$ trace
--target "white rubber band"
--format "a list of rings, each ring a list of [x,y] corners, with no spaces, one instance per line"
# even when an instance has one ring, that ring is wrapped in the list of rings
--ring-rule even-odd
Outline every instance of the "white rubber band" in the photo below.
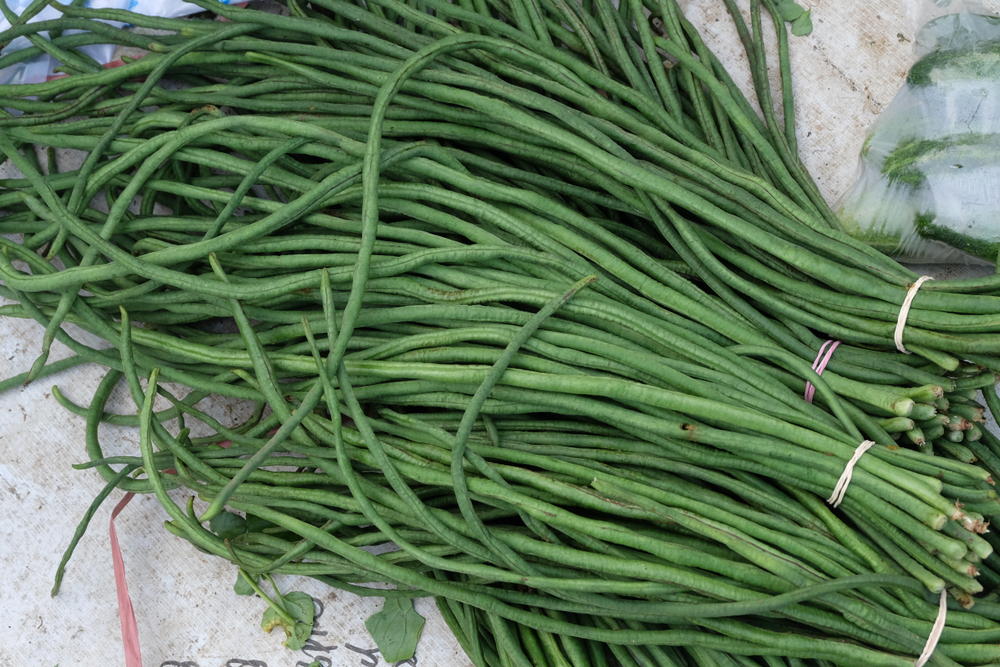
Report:
[[[833,491],[832,495],[827,500],[833,507],[837,508],[844,498],[848,486],[853,476],[853,469],[855,465],[864,453],[874,445],[875,441],[865,440],[856,449],[852,457],[847,463],[845,468]]]
[[[911,354],[905,347],[903,343],[903,333],[912,302],[919,288],[925,281],[935,279],[927,275],[921,277],[910,286],[900,310],[895,329],[894,336],[895,345],[899,351],[907,354]]]
[[[946,620],[947,604],[947,596],[945,590],[941,590],[941,594],[938,615],[935,621],[923,651],[915,663],[914,667],[922,667],[928,662],[934,651],[942,635]]]

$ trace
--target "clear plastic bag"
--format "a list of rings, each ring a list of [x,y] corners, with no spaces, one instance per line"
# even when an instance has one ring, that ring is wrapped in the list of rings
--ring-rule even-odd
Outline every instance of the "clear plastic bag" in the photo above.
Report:
[[[124,9],[149,16],[170,17],[179,17],[202,11],[201,7],[179,0],[87,0],[86,7]],[[34,58],[0,69],[0,84],[38,83],[46,80],[60,64],[55,58],[43,53]],[[77,48],[103,65],[111,62],[115,49],[114,45],[90,45]],[[59,18],[62,14],[54,7],[46,7],[28,23]],[[27,37],[17,37],[2,52],[6,54],[31,46]],[[9,0],[8,4],[13,13],[19,17],[30,4],[32,0]],[[0,14],[0,33],[10,28],[10,23]],[[68,30],[63,34],[72,34],[79,31]],[[47,32],[41,32],[40,37],[47,38]]]
[[[918,0],[915,14],[921,15],[921,26],[914,41],[917,60],[910,70],[903,87],[871,128],[861,151],[862,173],[854,187],[841,201],[837,212],[848,231],[901,261],[940,263],[996,261],[1000,244],[1000,17],[986,15],[977,2]]]

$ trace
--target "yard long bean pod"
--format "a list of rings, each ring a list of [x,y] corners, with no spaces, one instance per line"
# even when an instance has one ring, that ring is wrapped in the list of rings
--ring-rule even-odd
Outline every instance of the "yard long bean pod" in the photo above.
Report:
[[[675,2],[536,2],[293,2],[278,14],[195,0],[227,21],[155,19],[121,11],[64,6],[61,20],[13,27],[0,37],[92,28],[91,37],[58,36],[45,48],[70,50],[94,37],[134,46],[136,36],[103,20],[173,31],[146,43],[151,54],[110,71],[81,70],[46,83],[0,87],[0,101],[24,113],[0,118],[0,148],[24,176],[3,182],[0,248],[1,315],[33,318],[49,332],[32,372],[0,383],[1,389],[91,360],[112,369],[89,406],[65,405],[88,420],[88,461],[111,485],[157,495],[171,516],[167,529],[253,575],[304,574],[349,591],[375,595],[365,584],[390,582],[406,595],[432,595],[474,664],[911,665],[931,631],[940,590],[950,594],[947,626],[929,665],[985,665],[1000,662],[1000,625],[984,600],[1000,582],[989,521],[1000,512],[992,481],[1000,472],[1000,442],[979,421],[997,410],[1000,328],[996,279],[928,282],[916,295],[903,336],[912,356],[895,352],[893,326],[913,273],[843,233],[796,157],[785,36],[779,27],[780,94],[770,94],[761,24],[772,3],[751,1],[750,28],[731,2],[765,114],[760,119]],[[107,458],[97,436],[105,419],[140,427],[140,455]],[[244,425],[227,424],[198,405],[208,396],[255,402],[255,416]],[[35,146],[83,151],[83,166],[50,173],[34,157]],[[225,542],[203,524],[225,510],[255,517],[244,534]],[[859,461],[839,509],[824,504],[861,441],[876,443]],[[139,416],[109,414],[107,398],[124,375]],[[71,339],[62,324],[70,322],[117,345],[115,352],[93,350]],[[164,492],[180,486],[208,505],[202,513],[175,505]],[[69,343],[79,358],[46,364],[50,338]],[[827,339],[842,341],[821,376],[809,367]],[[198,420],[213,434],[191,439],[186,428]],[[363,547],[400,546],[375,556]]]

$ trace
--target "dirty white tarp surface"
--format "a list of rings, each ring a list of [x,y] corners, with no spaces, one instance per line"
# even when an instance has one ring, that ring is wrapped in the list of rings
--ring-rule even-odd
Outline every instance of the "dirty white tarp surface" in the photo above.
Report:
[[[82,367],[0,396],[0,515],[3,519],[0,559],[8,573],[0,597],[4,613],[0,626],[0,665],[68,666],[124,665],[107,528],[111,510],[122,494],[117,491],[99,511],[69,566],[59,597],[49,597],[56,565],[82,514],[104,483],[94,471],[75,471],[70,465],[85,460],[83,419],[65,412],[50,395],[54,383],[72,400],[86,404],[104,373],[102,368]],[[376,667],[384,664],[362,622],[382,605],[379,598],[360,599],[304,579],[278,578],[283,590],[306,590],[323,605],[311,651],[291,652],[281,646],[281,630],[268,637],[258,627],[265,603],[231,593],[236,571],[225,561],[205,555],[163,530],[164,512],[154,498],[136,497],[116,522],[138,624],[144,662],[147,667],[294,667],[319,659],[323,665]],[[834,202],[850,187],[857,173],[857,156],[867,128],[898,90],[910,63],[912,31],[896,3],[858,0],[807,0],[801,4],[812,8],[813,35],[792,39],[793,78],[797,100],[800,153],[830,202]],[[0,379],[26,371],[39,351],[42,329],[32,322],[0,319]],[[469,664],[429,600],[420,600],[416,609],[428,619],[415,662],[423,667],[464,667]],[[720,0],[680,0],[724,63],[737,62],[740,46]],[[104,426],[100,434],[107,454],[137,452],[137,434],[131,429]],[[217,413],[229,424],[241,418],[240,407],[217,406]],[[52,360],[68,352],[57,343]],[[122,412],[130,408],[123,398],[117,405]]]
[[[73,470],[71,464],[87,460],[84,448],[84,419],[65,412],[50,395],[54,383],[74,402],[87,404],[105,370],[88,365],[0,396],[0,515],[4,516],[0,558],[8,574],[0,598],[7,612],[0,627],[0,666],[80,667],[124,665],[108,531],[110,511],[123,494],[117,490],[99,511],[71,561],[58,596],[50,597],[54,572],[82,514],[104,484],[97,472]],[[265,605],[260,599],[237,596],[232,591],[236,571],[228,562],[199,552],[162,528],[167,515],[152,496],[136,496],[115,521],[138,627],[145,667],[292,667],[318,660],[325,666],[383,666],[363,620],[381,608],[381,598],[358,598],[304,578],[276,577],[282,591],[301,590],[313,595],[322,610],[310,645],[295,653],[280,646],[284,636],[280,629],[269,636],[258,628]],[[433,600],[418,600],[415,607],[427,620],[414,664],[423,666],[464,667],[470,664],[436,611]],[[27,371],[43,332],[35,322],[0,320],[0,377]],[[137,453],[138,434],[129,427],[101,426],[101,440],[107,455]],[[211,411],[228,423],[249,416],[245,410],[219,407]],[[76,329],[74,337],[96,346],[94,338]],[[131,407],[120,395],[115,412],[126,412]],[[53,359],[69,354],[57,344]]]

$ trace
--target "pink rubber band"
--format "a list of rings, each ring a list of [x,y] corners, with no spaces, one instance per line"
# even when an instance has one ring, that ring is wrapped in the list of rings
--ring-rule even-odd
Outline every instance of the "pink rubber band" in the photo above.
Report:
[[[120,551],[114,522],[119,513],[126,507],[135,494],[128,492],[112,511],[110,522],[110,538],[121,625],[126,667],[142,667],[137,625],[134,611],[128,590],[123,560]]]
[[[822,375],[840,341],[828,340],[820,347],[816,358],[811,368],[819,375]],[[811,382],[807,382],[804,397],[807,402],[812,403],[815,392],[815,388]]]

